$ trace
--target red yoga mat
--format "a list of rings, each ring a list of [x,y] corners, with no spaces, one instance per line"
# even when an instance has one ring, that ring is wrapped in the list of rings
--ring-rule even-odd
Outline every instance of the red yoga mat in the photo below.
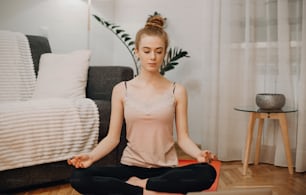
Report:
[[[215,169],[217,173],[217,176],[215,181],[211,187],[208,189],[203,191],[208,192],[217,191],[218,183],[220,175],[220,173],[221,161],[215,160],[210,163]],[[180,159],[179,162],[179,166],[189,165],[190,164],[197,163],[197,161],[195,160],[188,160]]]

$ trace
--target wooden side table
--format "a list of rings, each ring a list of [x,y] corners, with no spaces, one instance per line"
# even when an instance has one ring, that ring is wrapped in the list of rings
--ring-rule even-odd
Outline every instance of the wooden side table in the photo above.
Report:
[[[246,112],[250,113],[249,117],[248,128],[247,136],[245,146],[245,154],[243,162],[243,175],[246,175],[247,171],[249,158],[251,147],[253,134],[254,130],[254,126],[257,119],[259,119],[258,128],[258,133],[256,142],[256,146],[254,164],[258,165],[259,161],[261,142],[262,135],[262,131],[265,119],[274,119],[278,120],[280,125],[282,137],[287,159],[288,165],[289,174],[293,174],[293,166],[291,153],[288,132],[288,128],[286,116],[286,113],[297,112],[297,109],[289,108],[284,108],[281,110],[262,110],[255,107],[235,107],[234,109],[238,111]]]

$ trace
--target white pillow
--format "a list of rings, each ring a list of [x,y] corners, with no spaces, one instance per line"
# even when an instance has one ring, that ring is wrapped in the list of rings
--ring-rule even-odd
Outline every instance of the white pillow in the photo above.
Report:
[[[47,53],[42,55],[40,61],[39,69],[36,86],[33,96],[33,99],[52,98],[85,98],[86,94],[85,90],[87,82],[87,76],[91,52],[88,50],[80,50],[65,54],[61,54]]]

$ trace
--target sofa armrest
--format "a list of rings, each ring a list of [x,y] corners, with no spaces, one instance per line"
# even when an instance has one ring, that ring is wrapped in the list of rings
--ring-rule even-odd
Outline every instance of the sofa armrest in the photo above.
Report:
[[[88,80],[86,90],[86,94],[87,98],[95,99],[106,100],[110,101],[113,87],[118,83],[122,81],[126,81],[132,79],[134,75],[133,74],[133,70],[131,67],[117,66],[90,66],[88,72]]]

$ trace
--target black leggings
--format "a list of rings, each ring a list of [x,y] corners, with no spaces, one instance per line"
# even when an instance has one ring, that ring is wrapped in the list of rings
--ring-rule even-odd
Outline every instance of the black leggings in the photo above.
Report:
[[[130,177],[135,176],[142,179],[148,178],[146,189],[149,190],[161,192],[176,193],[183,193],[201,191],[209,188],[214,183],[216,176],[216,172],[213,166],[206,163],[201,163],[172,168],[168,167],[162,168],[144,168],[133,166],[122,165],[98,167],[92,167],[84,169],[75,169],[70,180],[72,187],[79,192],[83,194],[116,195],[143,195],[143,188],[127,184],[126,182]]]

